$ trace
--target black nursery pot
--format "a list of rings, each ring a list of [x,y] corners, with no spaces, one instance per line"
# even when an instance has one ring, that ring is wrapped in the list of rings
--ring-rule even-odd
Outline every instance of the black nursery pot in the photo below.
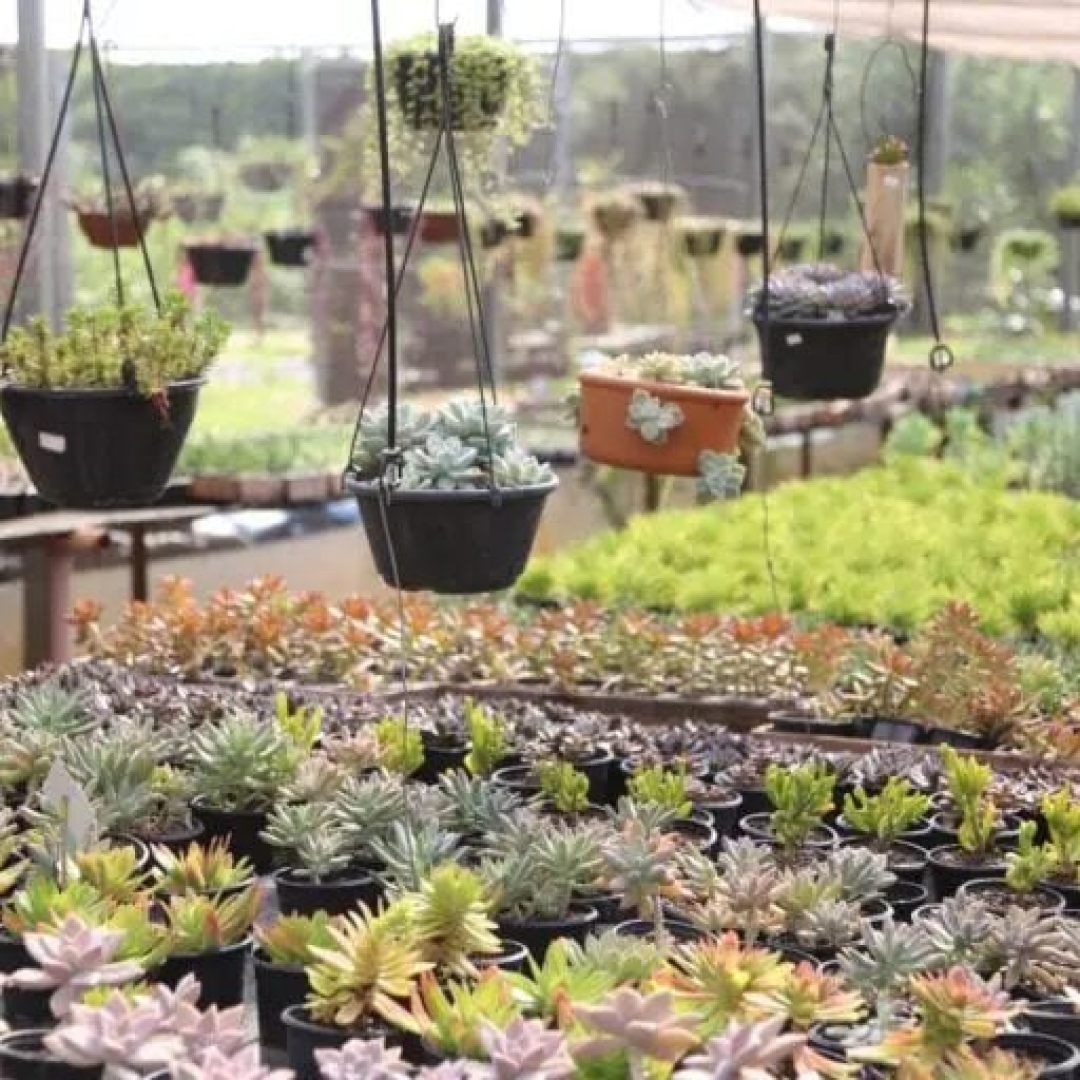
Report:
[[[958,894],[971,898],[984,899],[990,909],[994,910],[1012,905],[1034,907],[1049,914],[1059,914],[1065,909],[1065,897],[1050,887],[1038,885],[1022,900],[1004,882],[1002,878],[977,878],[963,882],[958,889]],[[996,894],[1005,894],[1002,898]],[[1001,904],[994,902],[1000,899]]]
[[[0,392],[0,411],[20,458],[39,494],[50,503],[75,509],[134,507],[155,503],[163,493],[195,415],[199,392],[205,380],[199,378],[172,383],[165,390],[167,409],[155,398],[127,389],[41,389],[8,384]]]
[[[202,823],[194,820],[190,827],[165,834],[159,836],[136,834],[137,838],[147,844],[161,846],[176,854],[183,854],[191,844],[199,841],[205,833],[205,829]]]
[[[1023,1058],[1033,1059],[1043,1063],[1037,1074],[1039,1080],[1072,1080],[1080,1063],[1080,1053],[1073,1045],[1053,1036],[1032,1032],[1016,1032],[997,1035],[991,1041],[993,1046]]]
[[[12,934],[5,929],[0,928],[0,975],[9,974],[21,968],[34,967],[35,963],[25,946],[22,937]]]
[[[669,940],[676,943],[688,943],[700,940],[706,935],[691,923],[677,919],[665,919],[663,929]],[[614,927],[615,934],[622,937],[642,938],[655,941],[656,935],[656,926],[653,921],[645,919],[631,919],[618,924]]]
[[[926,727],[917,721],[905,718],[885,717],[861,717],[853,721],[854,735],[871,740],[913,745],[924,741],[926,734]]]
[[[315,1058],[315,1051],[321,1049],[339,1049],[347,1042],[355,1038],[369,1039],[383,1038],[387,1045],[401,1045],[402,1033],[385,1025],[370,1024],[360,1028],[343,1028],[319,1023],[311,1019],[303,1005],[293,1005],[283,1012],[282,1021],[286,1031],[286,1044],[289,1066],[296,1075],[296,1080],[322,1080]]]
[[[57,1022],[50,1008],[51,990],[24,989],[8,984],[2,990],[2,998],[4,1018],[10,1027],[17,1029],[32,1029],[51,1028]]]
[[[927,857],[932,898],[938,900],[956,894],[965,883],[981,879],[1003,879],[1006,867],[1003,860],[970,865],[954,862],[943,857],[947,852],[960,850],[952,845],[944,845],[928,852]]]
[[[373,874],[360,870],[348,870],[317,883],[301,876],[294,869],[284,868],[272,874],[282,915],[311,915],[320,910],[332,916],[353,910],[362,903],[373,907],[383,894],[383,887]]]
[[[417,780],[434,784],[442,774],[464,768],[464,763],[469,751],[464,741],[454,737],[441,738],[436,735],[426,732],[422,734],[424,749],[424,763],[415,775]]]
[[[394,490],[385,502],[386,529],[383,522],[379,484],[346,478],[345,487],[355,495],[376,568],[385,583],[407,590],[424,590],[453,595],[480,593],[507,589],[521,576],[531,552],[545,502],[557,485],[557,480],[532,487],[494,491],[486,489],[454,491],[422,490]]]
[[[548,948],[552,942],[560,938],[566,938],[582,944],[598,920],[597,911],[591,905],[573,905],[566,918],[547,920],[519,920],[504,916],[497,920],[500,935],[523,945],[531,957],[538,963],[542,963]]]
[[[243,988],[246,959],[251,949],[251,938],[212,952],[196,954],[179,954],[168,957],[153,973],[155,980],[175,989],[186,975],[191,974],[197,978],[201,987],[198,1005],[204,1009],[212,1005],[227,1008],[242,1004],[244,996]]]
[[[289,1007],[302,1004],[306,998],[309,988],[306,972],[302,967],[293,967],[273,963],[256,950],[253,956],[253,967],[256,996],[256,1006],[260,1043],[265,1046],[284,1049],[286,1045],[286,1027],[282,1020],[282,1013]]]
[[[1075,1047],[1080,1047],[1080,1015],[1069,1000],[1051,998],[1032,1001],[1024,1006],[1023,1017],[1034,1032],[1062,1040]]]
[[[709,818],[716,833],[718,840],[724,837],[733,837],[737,835],[740,812],[743,805],[743,797],[737,792],[733,792],[725,798],[719,795],[711,796],[702,800],[694,802],[695,810]]]
[[[767,723],[774,731],[782,733],[820,735],[839,737],[850,737],[856,734],[855,721],[849,718],[827,718],[791,713],[776,712],[768,714]]]
[[[772,383],[774,393],[781,397],[801,401],[865,398],[874,392],[882,377],[888,333],[899,315],[895,309],[878,314],[841,320],[769,318],[767,331],[761,312],[755,312],[754,319],[762,349],[764,377]]]
[[[742,233],[736,236],[735,242],[737,253],[744,258],[749,258],[761,254],[764,246],[762,233]]]
[[[252,244],[237,245],[206,243],[188,243],[184,249],[196,280],[201,285],[225,287],[238,287],[247,282],[257,250]]]
[[[296,268],[307,266],[311,260],[316,238],[314,231],[302,229],[287,229],[276,231],[267,231],[264,236],[271,262],[275,265]]]
[[[234,856],[247,858],[259,874],[269,873],[273,867],[276,859],[276,850],[262,839],[261,832],[266,827],[267,815],[265,811],[232,811],[209,807],[197,799],[192,804],[192,814],[204,826],[206,843],[215,839],[223,839]]]
[[[0,219],[11,220],[20,220],[28,217],[33,205],[38,186],[37,182],[24,175],[0,179]]]
[[[895,919],[899,922],[909,922],[914,912],[929,901],[929,892],[924,885],[911,881],[900,879],[886,889],[885,898],[891,907]]]
[[[45,1048],[43,1040],[48,1031],[42,1030],[26,1030],[0,1034],[0,1075],[7,1080],[98,1080],[103,1072],[103,1066],[80,1068],[60,1061]]]

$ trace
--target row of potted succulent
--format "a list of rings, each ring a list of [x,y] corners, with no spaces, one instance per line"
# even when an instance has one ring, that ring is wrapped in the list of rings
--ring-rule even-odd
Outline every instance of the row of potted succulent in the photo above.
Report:
[[[291,707],[282,696],[272,717],[207,718],[192,732],[146,729],[126,720],[88,734],[83,717],[55,694],[24,713],[11,732],[41,769],[63,759],[86,793],[101,827],[117,834],[145,819],[138,800],[155,804],[163,767],[172,793],[188,778],[194,816],[228,843],[153,848],[153,869],[130,841],[92,847],[58,862],[57,820],[32,779],[6,829],[4,925],[14,933],[9,961],[23,971],[4,988],[9,1020],[40,1020],[45,999],[19,996],[47,989],[67,1004],[88,986],[149,976],[174,983],[193,969],[203,976],[202,1000],[224,1007],[236,1001],[255,905],[251,868],[279,849],[286,865],[274,878],[284,920],[260,932],[257,973],[264,1039],[284,1038],[300,1077],[314,1075],[313,1049],[378,1034],[419,1058],[476,1054],[479,1019],[506,1022],[548,1000],[563,1023],[576,1007],[573,972],[590,955],[652,957],[629,982],[640,993],[664,984],[688,1015],[700,1008],[722,1026],[760,999],[741,981],[749,963],[785,976],[782,1017],[826,1057],[890,1061],[902,1047],[932,1055],[910,1019],[955,990],[962,1015],[989,996],[1008,1018],[1022,992],[1028,1019],[1070,1030],[1063,992],[1076,984],[1077,923],[1059,912],[1080,886],[1080,807],[1064,787],[1040,799],[1037,815],[1012,828],[990,769],[947,748],[907,781],[894,778],[897,762],[862,760],[844,774],[796,747],[799,764],[783,764],[784,750],[762,743],[754,777],[700,753],[715,738],[693,728],[640,730],[638,751],[619,769],[588,728],[518,730],[519,766],[511,731],[497,714],[466,700],[454,725],[415,727],[397,715],[339,734],[324,733],[317,710]],[[1045,1065],[1061,1047],[1019,1039],[1015,1047]],[[499,974],[525,961],[516,940],[533,959],[524,977]],[[589,942],[586,935],[600,924],[617,924],[616,934]],[[18,945],[51,962],[35,974]],[[1013,1000],[983,985],[981,975],[1003,980]],[[113,999],[105,1023],[139,1002]],[[572,962],[551,942],[570,937]],[[818,965],[840,956],[840,976]],[[843,1013],[825,1006],[842,992]],[[63,1022],[51,1045],[65,1045]]]

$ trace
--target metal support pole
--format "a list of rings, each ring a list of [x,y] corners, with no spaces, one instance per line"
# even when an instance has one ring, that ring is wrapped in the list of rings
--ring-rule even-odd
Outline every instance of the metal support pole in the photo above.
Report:
[[[1063,301],[1059,324],[1064,332],[1077,329],[1078,319],[1077,305],[1080,301],[1080,237],[1075,229],[1060,230],[1061,252],[1060,282],[1063,294]],[[1074,67],[1072,73],[1072,87],[1069,153],[1068,157],[1069,181],[1080,172],[1080,68]]]
[[[300,96],[301,132],[306,151],[313,160],[317,159],[319,151],[319,131],[316,82],[317,60],[314,50],[306,48],[302,51],[300,62]]]

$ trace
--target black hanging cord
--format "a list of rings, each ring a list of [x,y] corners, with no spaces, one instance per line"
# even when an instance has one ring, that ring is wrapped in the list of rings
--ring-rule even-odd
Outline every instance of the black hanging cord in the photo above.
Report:
[[[56,122],[32,209],[26,226],[0,328],[0,343],[6,340],[14,317],[15,306],[20,286],[25,274],[32,242],[39,222],[48,183],[53,173],[65,122],[69,113],[76,80],[85,47],[91,54],[92,79],[106,209],[109,215],[114,243],[114,269],[118,304],[124,303],[124,290],[118,250],[115,245],[117,224],[108,157],[108,143],[111,138],[129,209],[134,221],[138,224],[139,218],[133,187],[124,157],[115,115],[109,96],[93,22],[91,0],[84,0],[78,32]],[[139,243],[156,309],[160,315],[161,301],[142,228],[138,227]]]
[[[951,348],[942,339],[939,316],[934,288],[926,214],[926,135],[928,108],[928,80],[929,62],[930,0],[923,0],[923,11],[920,54],[920,84],[917,135],[918,173],[917,177],[918,231],[923,290],[934,343],[931,347],[928,358],[931,369],[942,373],[953,365],[955,358]]]
[[[392,223],[392,198],[385,73],[379,0],[371,0],[378,141],[383,209],[385,282],[387,299],[386,332],[388,379],[387,422],[387,448],[384,466],[394,462],[399,453],[397,446],[398,346],[394,251]]]

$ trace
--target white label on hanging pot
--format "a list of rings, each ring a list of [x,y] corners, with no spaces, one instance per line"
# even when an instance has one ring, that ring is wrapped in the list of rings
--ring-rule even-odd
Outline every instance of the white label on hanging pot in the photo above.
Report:
[[[883,179],[884,186],[891,188],[901,188],[902,180],[900,176],[893,174],[887,174]]]
[[[786,334],[785,343],[789,346],[800,346],[803,342],[803,338],[801,334],[796,332]]]
[[[62,454],[66,452],[66,438],[62,435],[46,432],[39,432],[38,437],[38,441],[41,448],[46,451],[57,454]]]

